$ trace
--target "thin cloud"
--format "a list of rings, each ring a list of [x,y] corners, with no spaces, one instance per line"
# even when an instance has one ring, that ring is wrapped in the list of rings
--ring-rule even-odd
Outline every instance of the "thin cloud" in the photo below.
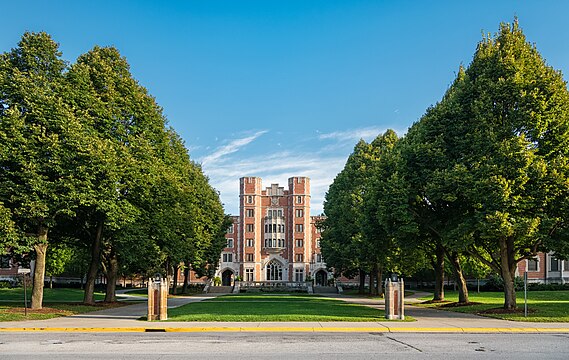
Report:
[[[268,132],[267,130],[263,130],[257,132],[253,135],[231,141],[230,143],[219,148],[209,155],[204,157],[201,162],[204,167],[208,164],[215,162],[227,155],[237,152],[241,148],[247,145],[262,135]]]
[[[288,149],[287,151],[278,151],[260,156],[241,158],[235,154],[231,156],[231,161],[221,162],[208,166],[204,166],[204,170],[210,178],[210,182],[220,193],[227,213],[237,214],[239,207],[239,178],[245,176],[257,176],[263,179],[263,188],[269,187],[271,183],[277,183],[284,187],[288,186],[287,179],[294,176],[308,176],[311,180],[311,214],[318,214],[322,212],[322,206],[325,194],[336,175],[341,171],[345,163],[347,155],[316,153],[296,153]]]
[[[356,141],[363,138],[365,141],[370,140],[376,137],[381,133],[385,132],[385,128],[373,127],[363,128],[353,129],[345,131],[338,131],[330,133],[323,133],[318,135],[318,139],[323,140],[351,141],[355,140]]]

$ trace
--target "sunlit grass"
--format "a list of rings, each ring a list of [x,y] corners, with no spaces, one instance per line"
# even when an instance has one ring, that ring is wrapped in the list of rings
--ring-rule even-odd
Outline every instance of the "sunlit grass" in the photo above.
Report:
[[[528,291],[528,317],[524,317],[524,292],[517,292],[517,298],[518,312],[512,313],[483,313],[488,310],[502,308],[504,303],[504,294],[501,292],[493,292],[469,293],[469,301],[477,304],[455,307],[445,306],[445,303],[422,304],[421,306],[431,307],[444,310],[465,313],[480,314],[484,316],[517,321],[542,322],[569,322],[569,291]],[[458,293],[453,291],[445,291],[445,300],[449,302],[458,302]],[[421,300],[430,300],[430,297],[426,297]]]

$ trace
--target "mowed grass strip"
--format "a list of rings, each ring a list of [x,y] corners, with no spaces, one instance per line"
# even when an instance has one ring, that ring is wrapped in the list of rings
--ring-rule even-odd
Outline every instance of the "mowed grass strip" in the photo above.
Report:
[[[466,306],[450,306],[446,303],[421,304],[421,306],[437,308],[438,309],[464,313],[478,314],[484,316],[508,320],[518,321],[539,322],[569,322],[569,291],[562,291],[528,291],[528,317],[524,317],[524,292],[519,290],[516,294],[517,298],[518,312],[512,313],[495,313],[493,309],[499,309],[503,307],[504,300],[504,296],[502,292],[485,292],[477,293],[473,292],[469,293],[469,302],[480,303]],[[458,296],[457,292],[451,291],[445,291],[445,300],[452,303],[458,301]],[[426,297],[421,300],[431,300]]]
[[[308,295],[229,295],[185,305],[168,311],[169,321],[221,321],[234,322],[277,321],[295,321],[299,322],[318,321],[350,321],[359,322],[384,320],[384,311],[361,305],[347,303],[343,301]]]
[[[80,289],[70,288],[44,288],[43,298],[45,302],[83,302],[84,291]],[[2,288],[0,291],[0,306],[2,302],[21,302],[23,305],[24,299],[24,288]],[[95,293],[95,300],[104,300],[104,294],[100,293]],[[28,303],[31,298],[31,287],[27,287],[27,291]]]
[[[108,308],[126,305],[127,304],[115,303],[109,304],[99,303],[93,306],[80,304],[83,299],[83,290],[77,289],[58,288],[50,289],[48,288],[44,289],[44,298],[43,309],[37,310],[28,309],[28,315],[25,317],[24,300],[24,292],[23,288],[12,288],[8,289],[0,289],[0,321],[42,320],[56,317],[67,316],[83,313],[101,310]],[[100,300],[104,299],[104,295],[100,293],[95,293],[96,300]],[[30,305],[31,289],[28,289],[28,308]]]

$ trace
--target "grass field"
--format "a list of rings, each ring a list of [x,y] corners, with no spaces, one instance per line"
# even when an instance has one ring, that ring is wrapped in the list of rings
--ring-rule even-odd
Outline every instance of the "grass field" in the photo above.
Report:
[[[44,288],[44,302],[82,302],[84,291],[80,289],[62,288]],[[12,302],[24,302],[24,288],[2,288],[0,291],[0,304],[7,301]],[[104,294],[100,293],[95,293],[95,300],[104,300]],[[27,290],[28,302],[31,298],[31,286]]]
[[[28,309],[28,317],[25,316],[24,301],[24,292],[23,288],[12,288],[8,289],[2,288],[0,291],[0,321],[39,320],[100,310],[111,307],[122,306],[122,304],[98,304],[95,306],[84,305],[80,303],[83,299],[83,290],[77,289],[58,288],[50,289],[48,288],[44,289],[44,298],[43,309],[39,310],[34,310]],[[95,300],[102,300],[105,296],[100,293],[95,293]],[[28,307],[30,306],[31,288],[28,288]]]
[[[422,306],[457,312],[477,314],[490,317],[518,321],[541,322],[569,322],[569,291],[532,291],[528,292],[528,318],[524,317],[524,292],[517,292],[517,302],[519,310],[515,313],[492,313],[492,309],[503,308],[504,296],[502,292],[483,292],[479,294],[472,292],[469,295],[469,300],[477,304],[466,306],[453,307],[444,303],[422,304]],[[449,302],[454,302],[458,301],[458,296],[457,292],[449,291],[445,291],[445,300]],[[421,300],[431,300],[429,296]]]
[[[360,322],[384,320],[384,311],[361,305],[351,304],[341,301],[322,297],[307,295],[276,295],[245,294],[241,295],[227,295],[195,303],[191,303],[174,309],[169,309],[169,321],[232,321],[236,322],[257,321],[358,321]]]

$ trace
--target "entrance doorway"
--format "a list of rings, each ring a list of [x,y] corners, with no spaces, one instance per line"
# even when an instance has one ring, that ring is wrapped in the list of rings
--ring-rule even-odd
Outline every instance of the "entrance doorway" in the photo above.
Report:
[[[231,270],[227,269],[228,270],[223,271],[222,276],[222,286],[231,286],[232,281],[233,273]]]
[[[324,270],[320,270],[316,273],[315,277],[316,285],[321,286],[326,286],[327,284],[327,278],[328,276],[326,271]]]

